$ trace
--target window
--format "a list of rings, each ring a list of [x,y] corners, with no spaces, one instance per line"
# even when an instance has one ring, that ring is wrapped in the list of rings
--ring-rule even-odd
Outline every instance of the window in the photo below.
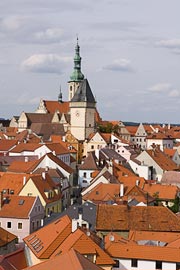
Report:
[[[94,149],[94,145],[91,145],[91,149]]]
[[[87,173],[85,171],[83,174],[83,177],[87,178],[85,177],[87,177]]]
[[[7,228],[11,228],[11,222],[7,222]]]
[[[39,213],[41,210],[41,206],[39,204],[38,209]]]
[[[156,261],[156,269],[162,269],[162,261]]]
[[[180,263],[178,263],[180,262],[176,263],[176,270],[179,270],[180,268]]]
[[[113,268],[119,268],[119,260],[115,260],[114,259],[115,263],[113,266]]]
[[[131,262],[131,267],[138,267],[138,260],[136,259],[132,259]]]
[[[93,261],[94,255],[92,254],[87,254],[86,256],[92,263]]]
[[[22,223],[20,221],[18,224],[18,229],[22,229]]]

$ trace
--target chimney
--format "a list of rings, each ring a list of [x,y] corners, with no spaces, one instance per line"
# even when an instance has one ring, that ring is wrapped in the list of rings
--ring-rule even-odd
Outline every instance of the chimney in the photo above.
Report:
[[[139,186],[140,180],[137,179],[136,182],[136,186]]]
[[[77,229],[77,220],[76,219],[72,219],[72,233],[76,231]]]
[[[42,175],[43,180],[46,180],[46,172],[44,171],[43,170]]]
[[[124,183],[120,183],[120,197],[123,197],[124,195]]]
[[[23,176],[23,187],[26,183],[26,176]]]
[[[82,222],[83,208],[82,207],[78,207],[78,213],[79,217],[78,221],[80,228],[82,226]]]
[[[2,209],[3,203],[3,191],[0,191],[0,211]]]
[[[28,162],[29,161],[28,157],[25,157],[25,162]]]

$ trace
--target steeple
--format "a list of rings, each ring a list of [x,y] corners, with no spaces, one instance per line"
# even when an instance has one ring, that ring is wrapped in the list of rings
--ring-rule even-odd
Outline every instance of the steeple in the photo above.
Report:
[[[58,102],[60,103],[64,102],[62,100],[62,96],[61,85],[60,88],[60,92],[58,96]]]
[[[80,51],[80,47],[78,43],[78,36],[77,38],[77,43],[75,47],[74,65],[74,69],[72,75],[70,77],[70,83],[71,81],[76,82],[78,82],[83,80],[84,78],[84,76],[81,71],[81,62]]]

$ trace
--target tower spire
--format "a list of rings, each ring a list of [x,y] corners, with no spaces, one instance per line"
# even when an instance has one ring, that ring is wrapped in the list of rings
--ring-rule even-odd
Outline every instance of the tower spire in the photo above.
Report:
[[[77,38],[77,42],[75,48],[74,64],[74,69],[72,75],[70,77],[70,81],[78,82],[83,80],[84,78],[84,76],[82,72],[81,71],[81,62],[80,49],[78,35]]]

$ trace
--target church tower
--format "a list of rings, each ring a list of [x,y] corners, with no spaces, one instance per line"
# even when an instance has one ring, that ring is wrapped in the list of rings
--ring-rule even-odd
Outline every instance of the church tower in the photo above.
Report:
[[[70,102],[71,127],[71,132],[79,141],[83,141],[88,138],[89,135],[95,131],[95,120],[96,106],[96,102],[90,87],[87,79],[82,80],[84,81],[79,82],[79,85],[73,97]]]
[[[72,75],[70,77],[70,81],[68,81],[68,86],[69,98],[69,102],[72,99],[78,87],[80,82],[84,79],[84,76],[81,71],[81,62],[80,51],[80,47],[78,43],[78,37],[77,39],[77,43],[75,47],[74,65],[74,69]]]

